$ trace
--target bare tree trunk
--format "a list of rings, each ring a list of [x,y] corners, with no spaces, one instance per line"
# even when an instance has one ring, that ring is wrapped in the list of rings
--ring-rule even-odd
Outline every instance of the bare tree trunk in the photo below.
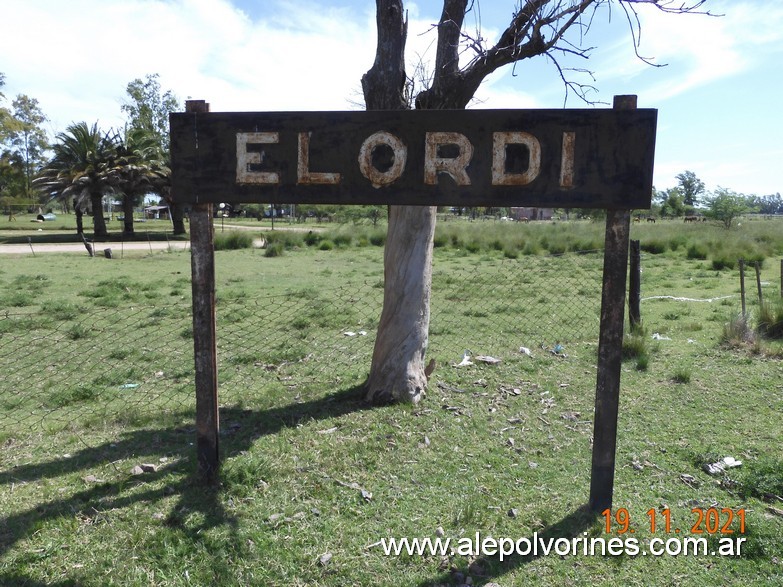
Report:
[[[384,300],[367,387],[367,399],[375,403],[402,401],[415,403],[424,397],[427,383],[425,371],[425,354],[427,349],[430,314],[433,238],[436,221],[436,208],[425,206],[390,206],[389,223],[384,255]]]
[[[389,210],[388,231],[384,254],[385,277],[383,308],[374,349],[370,373],[366,386],[367,399],[375,403],[404,402],[417,402],[424,396],[427,380],[424,370],[424,360],[428,339],[431,283],[432,243],[436,216],[434,207],[408,206],[391,206]],[[403,110],[409,107],[404,93],[406,80],[404,61],[407,26],[401,0],[376,0],[378,37],[376,56],[373,66],[362,79],[366,108],[374,110]]]

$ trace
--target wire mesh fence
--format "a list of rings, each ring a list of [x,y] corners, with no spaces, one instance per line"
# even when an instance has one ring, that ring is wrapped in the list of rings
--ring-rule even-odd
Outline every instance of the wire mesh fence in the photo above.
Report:
[[[157,298],[86,310],[65,302],[34,311],[6,311],[0,317],[0,361],[4,371],[0,383],[0,435],[12,435],[32,430],[47,431],[110,424],[121,427],[142,427],[146,419],[166,414],[192,414],[195,408],[193,345],[190,301],[185,297],[164,305]],[[247,404],[271,388],[293,391],[303,387],[333,389],[360,384],[368,373],[383,296],[383,283],[379,280],[314,287],[305,286],[266,296],[218,295],[217,314],[219,388],[221,405]],[[574,341],[597,340],[599,330],[601,279],[600,252],[486,261],[455,257],[436,264],[434,269],[428,356],[443,364],[459,361],[464,351],[503,358],[519,351],[520,346],[549,348]]]

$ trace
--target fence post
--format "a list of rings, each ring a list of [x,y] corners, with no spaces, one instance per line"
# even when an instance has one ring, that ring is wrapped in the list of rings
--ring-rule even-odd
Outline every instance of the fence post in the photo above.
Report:
[[[742,317],[744,321],[746,318],[746,306],[745,283],[745,263],[744,259],[739,259],[740,280],[741,296],[741,307]]]
[[[607,210],[603,273],[603,280],[596,390],[589,508],[596,513],[611,507],[613,493],[622,352],[626,283],[626,275],[628,266],[630,223],[630,209]],[[637,96],[614,96],[614,108],[620,110],[631,110],[636,108]]]
[[[640,240],[630,240],[630,259],[629,282],[629,301],[628,299],[630,325],[632,330],[639,327],[641,323],[640,308],[640,300],[641,296],[640,287],[641,276],[640,257]]]
[[[193,204],[190,215],[193,324],[196,398],[196,434],[198,474],[202,481],[209,484],[217,482],[219,467],[219,420],[217,374],[216,340],[214,237],[212,205],[208,203]],[[209,105],[199,99],[186,102],[186,112],[197,114],[209,111]]]
[[[755,268],[757,287],[759,303],[760,309],[763,304],[763,298],[761,281],[760,272],[760,265],[758,261],[755,261]]]

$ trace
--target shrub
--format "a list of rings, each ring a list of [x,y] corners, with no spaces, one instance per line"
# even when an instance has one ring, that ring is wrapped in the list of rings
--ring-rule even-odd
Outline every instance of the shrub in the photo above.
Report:
[[[783,301],[778,301],[774,303],[765,302],[761,306],[759,312],[758,324],[757,328],[759,333],[766,338],[775,339],[779,339],[783,338]]]
[[[751,330],[745,317],[738,315],[724,325],[721,337],[721,342],[730,346],[738,346],[747,343],[752,343],[755,338],[753,331]]]
[[[642,371],[647,370],[649,363],[650,348],[648,340],[647,332],[643,325],[638,325],[631,328],[630,332],[626,333],[623,339],[622,348],[622,360],[636,360],[636,369]]]
[[[686,243],[686,239],[684,235],[678,235],[670,238],[668,243],[670,250],[675,251],[679,249],[680,247],[684,247]]]
[[[558,241],[559,242],[550,242],[548,248],[548,252],[552,255],[559,255],[563,254],[567,251],[568,247],[566,243]]]
[[[687,251],[686,255],[688,259],[706,260],[708,255],[708,249],[704,244],[700,243],[692,243],[687,247]]]
[[[321,235],[318,233],[313,231],[309,231],[303,238],[304,242],[307,246],[313,246],[318,244],[322,239]]]
[[[659,240],[651,240],[640,243],[640,248],[645,251],[652,254],[660,254],[664,253],[667,249],[667,245],[665,241]]]
[[[330,240],[324,240],[322,241],[321,241],[318,247],[319,250],[326,251],[332,250],[334,247],[334,243]]]
[[[433,241],[433,246],[436,248],[440,248],[444,247],[448,245],[449,239],[445,235],[441,234],[435,234]]]
[[[276,242],[274,243],[269,243],[265,250],[264,256],[269,258],[276,257],[283,255],[285,249],[282,243]]]
[[[381,247],[385,245],[386,237],[386,232],[375,232],[369,236],[369,241],[373,246],[377,246]]]
[[[253,235],[247,232],[233,231],[226,233],[216,233],[214,237],[214,247],[216,251],[221,250],[233,250],[244,249],[253,247]]]
[[[522,255],[537,255],[540,249],[536,243],[532,241],[528,241],[524,246],[522,250]]]
[[[712,260],[711,264],[713,269],[717,271],[728,269],[732,269],[736,268],[737,260],[733,254],[727,253],[717,253],[715,257]]]
[[[290,231],[276,231],[267,233],[266,234],[267,244],[279,243],[284,249],[289,250],[303,246],[305,241],[302,233]]]
[[[691,372],[689,367],[685,366],[679,366],[675,371],[672,376],[672,380],[677,383],[685,384],[690,383],[691,379]]]
[[[339,247],[350,246],[352,242],[352,235],[345,233],[341,233],[333,236],[333,242],[335,246]]]

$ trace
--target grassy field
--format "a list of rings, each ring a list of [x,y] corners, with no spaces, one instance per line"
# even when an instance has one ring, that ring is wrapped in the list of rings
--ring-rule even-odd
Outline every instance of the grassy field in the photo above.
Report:
[[[731,512],[746,511],[741,556],[515,556],[502,562],[493,556],[384,555],[379,540],[392,537],[507,538],[618,537],[617,519],[607,536],[604,519],[584,512],[589,486],[601,255],[568,253],[601,248],[602,223],[510,224],[490,222],[442,222],[436,237],[430,355],[439,362],[425,400],[417,406],[370,407],[362,403],[360,385],[367,373],[382,292],[382,228],[330,227],[319,233],[266,232],[271,248],[217,251],[219,361],[223,466],[221,487],[207,490],[195,481],[189,255],[185,252],[135,253],[118,260],[59,254],[0,258],[0,353],[7,376],[0,381],[0,585],[451,585],[496,583],[500,585],[780,585],[783,567],[783,463],[780,456],[783,366],[780,342],[758,337],[746,344],[725,332],[739,312],[739,279],[731,258],[760,259],[765,300],[779,299],[783,232],[776,221],[746,222],[736,231],[671,222],[632,227],[643,248],[642,301],[643,332],[627,336],[623,366],[614,508],[627,508],[634,536],[645,546],[652,537],[649,510],[656,510],[659,538],[691,536],[698,509],[716,508],[722,526]],[[501,363],[456,367],[464,349],[501,359]],[[731,455],[743,466],[710,476],[703,467]],[[748,279],[750,323],[759,315],[754,280]],[[667,509],[673,522],[670,534],[661,527]],[[131,473],[140,464],[154,465],[147,473]],[[709,549],[717,548],[720,533],[709,536]],[[740,531],[737,515],[726,530]]]

